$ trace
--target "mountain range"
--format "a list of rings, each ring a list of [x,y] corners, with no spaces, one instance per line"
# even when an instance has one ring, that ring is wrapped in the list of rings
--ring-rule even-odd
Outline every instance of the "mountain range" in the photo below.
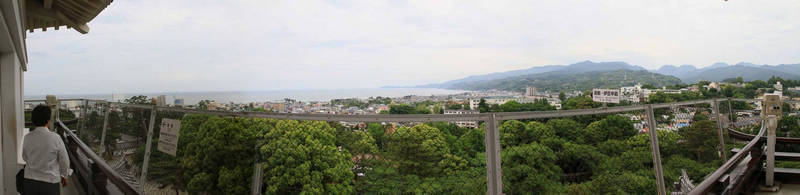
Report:
[[[742,62],[732,65],[724,63],[716,63],[710,66],[701,68],[697,68],[691,65],[674,66],[672,65],[665,65],[656,70],[652,70],[652,72],[667,75],[675,76],[679,78],[685,83],[694,83],[701,80],[712,81],[719,81],[730,78],[743,77],[744,81],[759,80],[768,80],[770,77],[775,76],[781,77],[787,79],[796,79],[800,78],[800,64],[762,65],[754,65],[756,64]]]
[[[471,76],[439,83],[415,86],[422,88],[441,88],[475,90],[494,89],[513,90],[517,91],[524,90],[524,86],[535,86],[540,89],[551,90],[585,90],[589,87],[597,88],[602,87],[620,87],[617,85],[634,83],[651,84],[656,86],[669,85],[680,83],[694,83],[698,81],[720,81],[730,78],[742,77],[745,81],[758,80],[767,80],[774,75],[786,79],[800,79],[800,64],[760,65],[744,62],[731,65],[726,63],[716,63],[706,67],[698,68],[692,65],[666,65],[654,70],[649,70],[637,65],[633,65],[623,62],[600,62],[584,61],[567,65],[556,65],[536,66],[531,68]]]

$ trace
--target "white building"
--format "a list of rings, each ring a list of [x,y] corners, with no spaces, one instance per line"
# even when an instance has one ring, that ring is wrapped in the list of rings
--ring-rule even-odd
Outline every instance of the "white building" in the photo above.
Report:
[[[773,85],[774,89],[778,91],[782,91],[783,90],[783,86],[779,80],[777,83]]]
[[[468,99],[469,103],[469,106],[470,110],[476,110],[480,109],[477,107],[479,107],[480,99]]]
[[[478,125],[477,121],[454,121],[453,123],[460,127],[471,128],[476,128],[479,126]],[[479,111],[475,110],[452,110],[446,109],[445,111],[444,109],[444,114],[448,115],[449,114],[479,114]]]
[[[536,87],[528,86],[526,89],[525,97],[526,96],[535,96],[537,95],[537,91]]]
[[[159,106],[166,106],[166,96],[164,95],[161,95],[157,96],[156,100],[156,104]]]
[[[122,102],[126,99],[125,95],[121,94],[112,94],[112,96],[111,101],[114,102]]]

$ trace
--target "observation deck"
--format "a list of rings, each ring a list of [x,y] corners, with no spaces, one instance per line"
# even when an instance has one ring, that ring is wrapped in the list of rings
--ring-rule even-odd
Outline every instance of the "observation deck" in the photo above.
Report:
[[[108,144],[87,144],[80,134],[87,134],[80,129],[86,129],[88,113],[93,110],[106,114],[103,124],[103,137],[109,131],[107,114],[112,110],[127,108],[151,112],[150,119],[155,119],[157,115],[168,112],[188,114],[214,115],[224,117],[261,118],[342,122],[383,122],[484,121],[485,127],[487,194],[502,194],[502,174],[500,160],[500,150],[498,124],[503,120],[538,119],[643,111],[652,116],[653,109],[702,104],[708,104],[716,108],[721,101],[737,101],[756,102],[761,100],[741,99],[711,99],[669,103],[575,110],[447,115],[414,114],[408,115],[338,115],[316,114],[294,114],[251,112],[212,111],[150,105],[131,104],[81,99],[65,99],[60,102],[76,102],[80,110],[71,110],[83,116],[64,121],[58,119],[54,129],[62,135],[69,151],[70,160],[76,172],[72,179],[73,183],[72,188],[64,188],[65,194],[146,194],[164,193],[156,189],[146,176],[131,174],[124,166],[120,159],[102,157],[96,152],[105,150]],[[791,153],[769,150],[767,146],[770,139],[774,140],[773,145],[793,145],[800,144],[800,138],[775,137],[773,132],[771,138],[768,133],[773,125],[768,123],[776,118],[769,116],[757,134],[749,134],[727,129],[730,138],[747,143],[743,147],[724,152],[733,154],[723,165],[696,184],[692,184],[690,178],[682,178],[680,183],[670,186],[663,183],[663,176],[661,172],[659,147],[655,133],[650,133],[652,155],[655,175],[662,175],[658,180],[661,185],[653,186],[666,194],[668,187],[672,194],[752,194],[792,194],[797,187],[796,183],[800,182],[800,169],[774,168],[773,179],[781,187],[774,192],[764,191],[764,183],[769,172],[767,160],[770,156],[779,161],[800,161],[800,153]],[[126,138],[115,142],[114,151],[121,154],[143,144],[155,147],[151,137],[140,139]],[[262,167],[256,162],[251,185],[251,194],[260,194],[262,190]],[[149,125],[148,135],[152,135],[153,123]],[[27,105],[45,101],[26,101]],[[719,129],[721,134],[724,125],[720,124]],[[49,102],[47,104],[62,105],[64,104]],[[140,174],[147,171],[139,170]],[[717,109],[711,109],[717,114]]]
[[[695,105],[711,105],[717,124],[716,133],[719,139],[719,155],[724,161],[721,166],[703,178],[682,177],[677,185],[665,184],[657,131],[648,131],[653,173],[656,181],[652,188],[657,189],[658,194],[665,194],[669,191],[676,194],[797,194],[800,181],[800,171],[795,169],[775,167],[775,161],[800,161],[800,154],[782,151],[778,148],[798,146],[800,142],[797,138],[776,137],[775,132],[775,119],[764,120],[758,132],[749,134],[725,128],[718,108],[721,101],[736,101],[753,102],[762,100],[738,99],[716,99],[578,110],[440,115],[337,115],[210,111],[148,105],[118,103],[83,99],[64,99],[49,103],[58,109],[62,102],[77,102],[80,114],[77,118],[56,117],[52,129],[58,132],[67,146],[71,164],[75,172],[66,188],[62,188],[62,194],[165,194],[179,191],[168,191],[170,181],[154,181],[148,178],[148,167],[158,167],[162,170],[169,170],[168,164],[157,159],[170,158],[160,154],[150,154],[151,148],[156,146],[153,136],[156,116],[181,116],[187,114],[199,114],[235,118],[257,118],[344,122],[414,122],[479,121],[483,122],[485,157],[485,173],[487,194],[504,194],[504,189],[499,126],[501,121],[558,118],[578,116],[636,112],[645,112],[649,129],[658,129],[653,110],[658,109]],[[110,4],[112,0],[0,0],[0,132],[2,157],[0,173],[0,194],[16,194],[15,175],[22,165],[20,154],[25,128],[25,105],[23,90],[24,73],[27,69],[28,58],[25,39],[25,31],[56,29],[65,26],[84,34],[89,31],[87,24]],[[248,159],[252,162],[252,173],[247,176],[253,182],[239,185],[248,186],[250,194],[260,194],[263,190],[264,169],[270,169],[258,160],[264,159]],[[131,109],[126,118],[143,118],[125,125],[109,124],[108,113],[120,109]],[[113,139],[109,132],[134,126],[145,132],[146,137],[123,135]],[[89,110],[104,114],[104,120],[91,122]],[[725,144],[725,133],[739,141],[731,144]],[[92,135],[89,130],[93,128],[102,129],[102,134]],[[140,146],[145,148],[141,160],[136,151]],[[162,178],[180,172],[159,173]],[[92,125],[103,124],[98,127]]]

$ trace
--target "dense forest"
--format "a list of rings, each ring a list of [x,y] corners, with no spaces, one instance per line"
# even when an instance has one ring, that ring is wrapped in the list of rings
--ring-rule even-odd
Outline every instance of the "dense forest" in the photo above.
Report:
[[[375,123],[369,123],[365,126],[348,127],[332,122],[281,120],[254,118],[235,118],[204,115],[159,112],[157,122],[162,118],[182,118],[178,153],[175,157],[159,152],[153,147],[147,179],[175,189],[192,193],[227,194],[249,194],[254,164],[259,161],[264,167],[263,175],[265,194],[327,193],[345,194],[481,194],[486,192],[484,130],[463,128],[444,122],[399,125]],[[648,135],[638,133],[632,126],[632,120],[618,115],[603,115],[543,120],[505,121],[499,127],[501,138],[504,191],[511,194],[529,193],[546,194],[560,193],[579,194],[655,194],[655,185]],[[693,179],[699,179],[719,166],[714,122],[705,120],[675,132],[658,131],[667,184],[677,180],[681,169],[686,169]],[[142,146],[136,152],[132,161],[135,166],[141,166],[144,150]],[[134,128],[122,128],[125,134],[135,134],[139,131]],[[137,121],[118,119],[113,125],[121,125]]]

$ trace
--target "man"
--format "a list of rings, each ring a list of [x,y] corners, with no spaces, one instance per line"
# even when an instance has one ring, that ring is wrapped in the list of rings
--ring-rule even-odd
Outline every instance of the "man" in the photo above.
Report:
[[[69,161],[64,144],[58,135],[47,128],[50,126],[51,109],[44,105],[39,105],[32,110],[31,119],[36,128],[32,130],[24,137],[22,158],[26,163],[24,174],[24,194],[29,195],[60,195],[59,181],[63,187],[67,185],[67,177],[73,172],[70,168]]]

